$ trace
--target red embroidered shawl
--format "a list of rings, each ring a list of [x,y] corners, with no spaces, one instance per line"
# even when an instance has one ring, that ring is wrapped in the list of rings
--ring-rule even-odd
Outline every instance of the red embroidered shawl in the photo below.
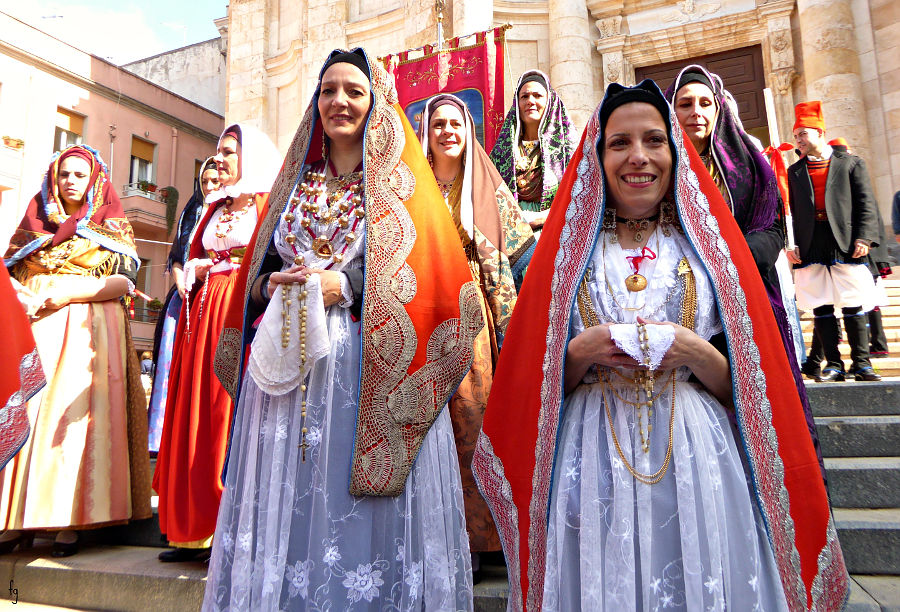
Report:
[[[750,467],[755,496],[765,520],[788,603],[792,610],[839,610],[847,596],[849,582],[822,478],[779,332],[761,280],[746,243],[732,215],[694,149],[684,145],[685,137],[671,112],[671,131],[676,151],[675,193],[681,224],[711,279],[728,342],[736,411],[742,445]],[[600,129],[597,109],[563,178],[524,283],[500,357],[473,467],[484,495],[491,506],[507,558],[510,581],[510,609],[540,610],[542,602],[550,487],[563,394],[564,358],[570,331],[570,312],[599,233],[605,202],[604,181],[597,151]]]

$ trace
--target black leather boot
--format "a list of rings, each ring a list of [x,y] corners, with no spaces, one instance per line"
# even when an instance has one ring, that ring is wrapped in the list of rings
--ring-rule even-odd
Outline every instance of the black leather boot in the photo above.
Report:
[[[857,309],[856,313],[844,311],[844,325],[847,335],[847,339],[850,346],[852,364],[849,372],[859,381],[877,381],[882,379],[872,368],[869,355],[869,340],[866,317]]]
[[[888,343],[883,326],[881,310],[877,306],[875,309],[867,313],[869,329],[869,336],[870,358],[887,357],[889,353]]]
[[[833,382],[845,380],[843,363],[838,346],[840,333],[837,319],[833,313],[833,307],[821,307],[814,310],[816,317],[814,321],[815,335],[819,338],[824,356],[827,362],[816,382]]]
[[[811,379],[816,380],[821,374],[821,363],[824,358],[824,352],[822,348],[822,343],[814,328],[812,342],[808,353],[806,359],[801,366],[801,373]]]

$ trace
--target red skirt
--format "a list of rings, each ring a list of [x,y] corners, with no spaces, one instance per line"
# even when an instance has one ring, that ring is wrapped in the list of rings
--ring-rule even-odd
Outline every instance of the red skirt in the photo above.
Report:
[[[218,507],[224,487],[221,478],[231,423],[233,403],[213,372],[214,357],[237,274],[235,270],[229,273],[211,274],[204,289],[194,292],[191,299],[189,334],[185,326],[185,317],[181,317],[173,350],[166,410],[162,435],[152,487],[159,495],[159,517],[160,529],[172,543],[192,543],[211,537],[215,530]]]

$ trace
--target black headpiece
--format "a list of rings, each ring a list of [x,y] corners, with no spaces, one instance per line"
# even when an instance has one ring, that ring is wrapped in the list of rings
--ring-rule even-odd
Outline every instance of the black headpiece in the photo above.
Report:
[[[517,92],[521,91],[522,87],[529,82],[536,82],[541,85],[549,92],[549,87],[545,78],[541,74],[537,73],[532,73],[522,79]]]
[[[692,82],[698,82],[706,86],[715,94],[715,88],[707,75],[701,71],[693,69],[689,69],[681,74],[681,77],[677,84],[679,89],[684,86]]]
[[[320,78],[330,66],[339,63],[348,63],[356,67],[365,74],[367,79],[371,79],[370,71],[367,60],[362,49],[358,48],[348,52],[338,50],[334,51],[324,65],[320,74]]]
[[[650,104],[658,110],[668,127],[670,108],[655,82],[650,79],[646,79],[634,87],[626,87],[616,83],[611,83],[607,88],[604,101],[600,109],[599,115],[602,133],[611,114],[618,107],[631,102],[642,102]]]

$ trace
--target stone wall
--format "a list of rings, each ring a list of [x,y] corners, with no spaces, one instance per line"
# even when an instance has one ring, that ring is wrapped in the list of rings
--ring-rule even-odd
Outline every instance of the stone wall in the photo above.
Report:
[[[224,114],[226,65],[223,45],[219,37],[123,65],[123,68],[218,114]]]
[[[512,102],[517,77],[526,69],[537,68],[548,74],[580,130],[610,81],[634,84],[634,68],[676,61],[758,44],[762,50],[766,86],[772,93],[775,116],[769,119],[783,141],[790,139],[796,102],[823,97],[830,136],[844,136],[868,162],[879,203],[886,213],[894,191],[900,187],[900,5],[896,0],[688,0],[676,3],[659,0],[445,0],[444,37],[458,36],[505,23],[514,25],[506,34],[507,76],[505,86],[507,104]],[[319,67],[327,53],[336,46],[365,46],[374,56],[383,55],[434,41],[437,35],[434,0],[312,0],[305,4],[285,0],[232,0],[230,10],[229,75],[226,115],[229,120],[248,119],[263,127],[284,152],[311,96]]]

